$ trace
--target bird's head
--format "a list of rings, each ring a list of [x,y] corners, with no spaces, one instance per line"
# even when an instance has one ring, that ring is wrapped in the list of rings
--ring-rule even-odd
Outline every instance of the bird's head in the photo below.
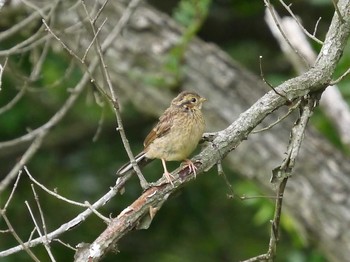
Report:
[[[192,110],[200,110],[202,106],[202,103],[207,100],[203,97],[194,92],[187,91],[183,91],[176,97],[172,100],[171,104],[174,106],[186,109],[187,110],[191,109]]]

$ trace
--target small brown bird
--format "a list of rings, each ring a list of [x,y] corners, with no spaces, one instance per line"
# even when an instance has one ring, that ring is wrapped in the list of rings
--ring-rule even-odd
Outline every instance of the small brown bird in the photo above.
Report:
[[[159,119],[159,121],[146,138],[144,142],[144,150],[135,157],[136,162],[147,159],[161,159],[164,170],[164,175],[168,181],[172,184],[171,174],[168,171],[166,165],[166,161],[180,161],[185,160],[189,168],[190,172],[194,172],[195,175],[197,167],[189,160],[187,158],[195,149],[204,132],[205,124],[201,110],[202,104],[206,99],[193,92],[183,91],[176,97],[172,101],[170,106]],[[121,167],[117,172],[118,175],[122,175],[133,168],[130,162]]]

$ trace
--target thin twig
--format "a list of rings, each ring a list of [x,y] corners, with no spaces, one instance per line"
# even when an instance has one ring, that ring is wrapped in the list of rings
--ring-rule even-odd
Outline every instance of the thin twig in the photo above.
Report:
[[[28,201],[25,201],[25,203],[27,207],[33,222],[35,226],[36,230],[41,238],[45,248],[47,251],[51,260],[51,261],[55,261],[55,260],[49,247],[48,246],[46,239],[44,238],[42,233],[41,232],[40,228],[33,213],[29,204]]]
[[[94,28],[95,28],[95,24],[98,18],[101,14],[109,0],[105,0],[104,2],[96,13],[96,14],[93,19],[91,16],[90,16],[86,6],[85,1],[81,0],[80,1],[81,5],[82,4],[88,19],[90,20],[90,25]],[[96,34],[95,33],[93,39],[87,48],[85,52],[82,60],[85,61],[85,59],[89,50],[95,41],[95,40],[99,33],[102,28],[107,20],[107,18],[106,17],[104,21],[98,28]]]
[[[101,133],[103,125],[105,118],[105,106],[103,105],[101,112],[101,114],[98,122],[96,131],[92,139],[93,142],[96,142],[98,139]]]
[[[221,161],[217,163],[217,167],[218,175],[222,177],[224,179],[225,183],[228,188],[230,192],[231,193],[227,195],[227,197],[232,199],[236,197],[236,194],[235,194],[232,186],[230,182],[229,182],[227,177],[223,169]]]
[[[74,59],[71,59],[69,64],[67,68],[61,78],[60,78],[56,80],[52,83],[51,83],[46,86],[49,90],[49,88],[54,88],[61,85],[63,82],[64,81],[70,77],[74,70],[73,69],[75,68],[75,64]]]
[[[45,19],[42,19],[42,22],[48,32],[57,40],[70,55],[74,57],[83,64],[85,64],[84,63],[81,58],[66,45],[58,36],[54,33],[46,22]]]
[[[90,73],[86,72],[85,73],[78,83],[76,85],[68,98],[61,108],[52,116],[50,120],[43,125],[33,130],[27,134],[9,141],[3,142],[0,143],[0,149],[3,149],[17,145],[21,143],[29,141],[35,138],[38,134],[48,130],[59,123],[76,101],[86,86],[90,79],[89,77]],[[96,68],[98,64],[98,60],[96,59],[92,61],[89,67],[89,72],[93,72]]]
[[[8,56],[17,54],[21,54],[29,51],[36,47],[37,47],[44,43],[50,36],[42,36],[43,29],[39,28],[37,31],[28,38],[12,47],[10,49],[4,50],[0,50],[0,56]]]
[[[283,196],[286,185],[289,178],[294,167],[296,159],[298,155],[301,144],[303,140],[304,133],[309,119],[318,103],[317,102],[319,99],[319,95],[315,94],[316,95],[309,95],[302,101],[301,106],[301,116],[296,122],[291,131],[291,135],[287,150],[287,154],[281,165],[273,170],[273,174],[271,180],[272,184],[278,182],[278,187],[275,205],[274,217],[271,223],[270,239],[269,244],[268,251],[264,254],[242,261],[243,262],[252,262],[264,260],[273,261],[276,254],[277,245],[279,240],[279,231],[281,214],[282,210]]]
[[[323,45],[323,41],[319,40],[315,35],[316,32],[315,29],[313,34],[310,34],[300,22],[299,19],[298,19],[290,8],[290,4],[289,7],[283,0],[279,0],[279,1],[289,13],[294,19],[304,33],[310,38],[316,42],[322,45]]]
[[[106,217],[99,212],[94,208],[92,206],[88,201],[85,201],[84,204],[97,216],[103,220],[106,224],[110,223],[110,219]]]
[[[338,0],[332,0],[332,2],[334,6],[336,12],[338,16],[340,21],[342,22],[340,23],[345,23],[345,21],[342,15],[341,14],[337,4]]]
[[[95,44],[100,61],[102,66],[103,74],[108,86],[111,96],[111,102],[113,106],[117,120],[118,128],[124,147],[127,153],[131,163],[140,181],[140,186],[144,189],[148,188],[148,183],[142,174],[142,173],[135,160],[134,156],[132,152],[127,138],[123,126],[121,115],[119,108],[120,108],[115,88],[113,86],[107,66],[104,60],[102,49],[97,38],[96,39]],[[118,22],[117,27],[124,27],[126,23],[130,18],[132,14],[135,10],[140,1],[140,0],[131,1]],[[86,14],[89,19],[90,23],[94,36],[96,36],[97,32],[95,28],[93,19],[90,16],[84,1],[81,2],[83,6]]]
[[[80,213],[75,217],[69,221],[61,225],[55,230],[47,234],[48,241],[55,239],[60,235],[77,226],[87,219],[93,213],[92,209],[88,208]],[[121,177],[119,177],[117,181],[115,186],[109,190],[106,194],[96,201],[91,207],[96,210],[100,207],[104,205],[109,201],[122,190],[126,182],[131,176],[131,174]],[[4,257],[23,250],[26,246],[33,247],[42,244],[42,240],[39,236],[38,238],[30,240],[23,244],[11,248],[6,250],[0,251],[0,257]]]
[[[48,38],[45,42],[45,43],[40,56],[38,60],[34,63],[33,69],[30,75],[30,80],[33,81],[37,80],[37,79],[39,76],[46,57],[51,46],[51,38]],[[58,5],[61,0],[56,0],[56,1],[53,5],[48,15],[49,18],[50,16],[50,24],[53,24],[54,22],[54,15],[53,15]]]
[[[78,61],[80,65],[83,65],[85,73],[87,73],[90,78],[90,83],[94,84],[100,91],[102,93],[107,97],[109,96],[104,92],[104,89],[100,86],[98,84],[95,80],[94,78],[91,70],[87,65],[84,60],[79,57],[70,47],[59,38],[47,24],[44,20],[43,23],[47,29],[50,34],[57,40],[68,53]],[[98,63],[98,59],[94,62]]]
[[[3,209],[0,209],[0,214],[4,220],[11,233],[20,245],[21,249],[25,251],[34,261],[39,262],[41,262],[40,261],[30,249],[29,250],[28,242],[26,243],[23,242],[14,229],[5,212]]]
[[[330,85],[335,85],[339,83],[341,81],[346,77],[349,75],[350,75],[350,68],[348,68],[340,77],[335,80],[330,82]]]
[[[18,23],[13,25],[8,29],[4,31],[0,32],[0,42],[3,42],[6,38],[10,37],[15,34],[19,32],[20,30],[24,29],[31,23],[40,17],[41,17],[41,13],[43,13],[50,9],[51,9],[51,5],[46,5],[46,6],[40,9],[40,11],[37,11],[32,13],[27,17],[23,19],[20,19]]]
[[[20,100],[23,96],[25,93],[27,87],[26,83],[15,96],[14,98],[5,105],[0,108],[0,114],[2,114],[13,108]]]
[[[260,71],[260,75],[264,83],[270,87],[276,94],[286,99],[288,103],[291,103],[291,101],[284,95],[280,93],[265,79],[262,67],[262,58],[264,57],[260,56],[259,57],[259,61]]]
[[[107,18],[105,18],[105,19],[102,23],[94,33],[94,36],[92,40],[86,49],[82,58],[82,62],[84,63],[87,55],[88,55],[88,53],[90,49],[94,44],[99,34],[99,33],[103,27],[107,20]],[[93,23],[92,20],[91,23]]]
[[[21,177],[22,171],[21,169],[18,173],[16,180],[13,187],[12,188],[10,195],[4,206],[3,210],[7,211],[6,210],[10,203],[13,197],[15,191],[18,185],[20,179]]]
[[[77,249],[66,243],[65,243],[59,239],[54,239],[51,241],[55,241],[70,249],[74,251],[77,251]]]
[[[279,123],[288,117],[295,109],[299,107],[300,103],[300,101],[296,101],[298,102],[293,105],[293,106],[288,108],[288,112],[284,115],[283,116],[278,118],[277,120],[266,127],[262,128],[258,130],[254,130],[250,133],[254,134],[258,133],[271,129],[271,128]]]
[[[31,185],[35,200],[36,201],[40,216],[42,225],[43,232],[44,236],[42,236],[43,238],[43,242],[45,249],[46,249],[51,260],[51,261],[55,261],[55,259],[52,253],[50,245],[50,241],[48,240],[47,233],[47,228],[44,216],[44,214],[41,207],[38,194],[36,192],[33,184],[31,184]],[[36,224],[36,228],[37,227],[39,231],[39,229]]]
[[[274,261],[274,257],[276,256],[276,252],[277,244],[279,240],[279,228],[282,211],[283,196],[288,179],[288,177],[285,177],[280,183],[277,190],[275,200],[276,198],[275,204],[275,208],[273,220],[271,220],[270,240],[269,243],[268,251],[264,254],[259,255],[240,262],[246,262],[267,261]]]
[[[62,196],[57,193],[50,190],[36,180],[31,174],[26,166],[24,166],[24,169],[26,173],[30,179],[32,181],[38,186],[46,192],[51,195],[58,199],[68,203],[74,205],[86,208],[88,207],[87,205],[73,200],[68,199]]]
[[[95,23],[98,18],[102,12],[109,1],[110,0],[105,0],[101,6],[100,7],[95,16],[92,20],[93,25],[95,25]]]
[[[313,36],[315,36],[318,29],[319,22],[321,21],[322,17],[319,17],[317,21],[316,22],[313,33]]]
[[[308,68],[309,68],[309,64],[308,62],[303,55],[298,52],[290,42],[284,31],[281,26],[279,22],[279,19],[276,14],[275,11],[274,7],[271,5],[270,0],[264,0],[264,2],[272,17],[275,23],[281,34],[290,48],[299,56]]]
[[[35,226],[34,227],[29,236],[27,242],[29,244],[33,238],[35,233],[37,230]]]
[[[350,133],[348,128],[350,121],[350,114],[349,107],[342,97],[338,89],[335,85],[330,85],[325,91],[322,96],[321,103],[321,108],[335,125],[336,128],[344,145],[349,145],[350,141]],[[295,20],[289,17],[285,17],[281,19],[281,24],[285,31],[286,35],[290,36],[290,39],[293,44],[305,58],[307,58],[310,64],[314,64],[317,56],[311,45],[310,45],[300,27]],[[269,22],[273,19],[266,19],[266,21],[274,35],[278,41],[282,50],[286,56],[286,57],[293,65],[296,71],[300,74],[304,73],[307,69],[304,64],[285,43],[284,38],[281,37],[279,32],[276,32],[274,23]],[[338,79],[329,83],[334,84],[342,80],[346,77],[349,70],[348,70]]]
[[[45,17],[46,17],[42,11],[42,9],[37,6],[34,3],[30,2],[26,1],[28,0],[21,0],[24,4],[31,8],[40,14],[40,16],[44,18]]]
[[[2,79],[3,73],[5,69],[8,59],[8,57],[6,57],[4,64],[5,65],[1,65],[0,63],[0,92],[2,89]]]
[[[41,132],[32,143],[28,148],[21,158],[11,170],[0,183],[0,193],[6,189],[11,182],[16,176],[21,168],[26,164],[37,151],[40,147],[42,143],[43,139],[46,134],[46,132]]]
[[[24,52],[24,49],[20,50],[22,46],[24,46],[28,45],[29,48],[31,44],[37,42],[35,41],[39,42],[38,37],[40,41],[41,33],[43,30],[43,26],[40,26],[36,33],[32,35],[27,39],[21,42],[17,45],[6,51],[1,51],[6,53],[9,55],[15,52]],[[35,10],[36,10],[37,14],[43,18],[52,18],[53,16],[52,14],[54,13],[58,5],[61,0],[57,0],[54,4],[44,8],[40,8],[29,2],[25,1],[22,1],[26,4]],[[46,17],[42,11],[42,10],[46,10],[46,8],[50,9],[50,11]],[[27,25],[29,21],[26,21],[28,22],[24,24],[20,23],[20,26],[15,30],[18,30]],[[30,16],[30,20],[31,18],[33,20],[37,18],[37,16]],[[49,41],[49,39],[48,39],[44,41]],[[41,68],[40,64],[38,67]],[[44,50],[43,54],[46,52]]]

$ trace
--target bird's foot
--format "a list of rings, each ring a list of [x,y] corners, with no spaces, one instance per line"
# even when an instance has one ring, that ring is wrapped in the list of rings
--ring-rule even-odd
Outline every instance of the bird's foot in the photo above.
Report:
[[[196,177],[196,170],[198,169],[192,161],[188,159],[186,159],[185,162],[185,167],[186,165],[189,169],[189,173],[193,172],[195,179]]]
[[[163,175],[169,183],[174,187],[173,181],[172,180],[176,178],[172,175],[172,174],[167,171],[166,172],[165,171]]]

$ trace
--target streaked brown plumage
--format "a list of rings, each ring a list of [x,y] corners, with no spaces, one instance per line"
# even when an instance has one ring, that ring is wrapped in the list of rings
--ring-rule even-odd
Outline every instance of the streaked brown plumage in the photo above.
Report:
[[[170,183],[172,183],[171,176],[166,167],[166,161],[180,161],[185,160],[190,170],[195,173],[197,168],[195,166],[187,157],[193,152],[202,136],[204,132],[205,125],[203,116],[201,110],[202,104],[206,99],[193,92],[183,91],[177,97],[173,99],[170,106],[159,119],[158,123],[147,136],[144,142],[144,150],[134,158],[138,162],[146,158],[151,159],[157,158],[162,160],[164,171],[164,175]],[[131,163],[127,163],[117,171],[117,175],[122,175],[132,169]]]

